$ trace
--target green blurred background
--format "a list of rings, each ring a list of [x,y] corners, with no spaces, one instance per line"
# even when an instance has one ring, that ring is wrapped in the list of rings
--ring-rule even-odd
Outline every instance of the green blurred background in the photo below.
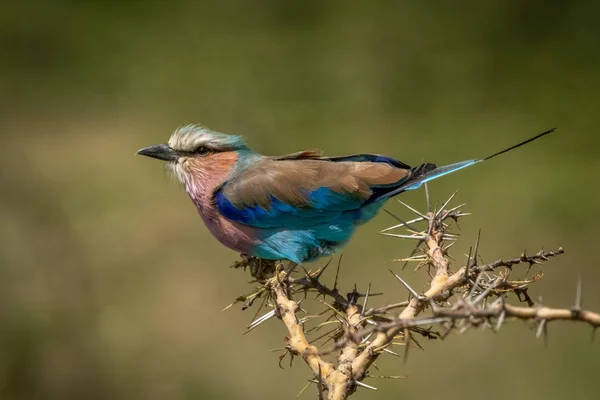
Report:
[[[284,328],[275,319],[249,335],[241,336],[254,311],[219,311],[237,296],[250,290],[248,274],[227,267],[239,256],[219,245],[208,233],[183,190],[166,177],[161,163],[134,156],[139,147],[166,140],[176,126],[200,122],[219,131],[243,134],[258,151],[275,155],[319,146],[332,156],[360,152],[386,153],[413,165],[427,160],[441,164],[484,155],[557,125],[557,133],[518,151],[430,184],[433,199],[442,201],[455,190],[474,215],[460,224],[464,238],[452,254],[460,264],[479,227],[483,231],[481,255],[488,260],[563,245],[567,253],[544,267],[545,278],[531,289],[532,297],[552,306],[571,306],[578,272],[584,277],[584,307],[600,310],[598,236],[600,121],[600,3],[589,1],[370,1],[71,1],[3,2],[0,8],[0,399],[293,399],[311,374],[298,359],[292,369],[281,370],[269,349],[283,346]],[[532,399],[597,399],[600,344],[590,344],[590,328],[572,323],[551,324],[547,349],[529,326],[515,321],[496,336],[488,331],[452,336],[444,342],[422,343],[427,351],[413,351],[406,365],[393,357],[378,362],[383,374],[409,374],[403,381],[370,381],[380,392],[360,391],[355,398]],[[403,300],[407,293],[389,277],[387,260],[408,255],[413,244],[375,235],[394,221],[384,213],[358,233],[346,249],[341,284],[386,292],[373,304]],[[422,207],[424,193],[403,194],[403,200]],[[417,288],[425,282],[425,274],[402,272]],[[394,202],[388,208],[408,218],[407,212]]]

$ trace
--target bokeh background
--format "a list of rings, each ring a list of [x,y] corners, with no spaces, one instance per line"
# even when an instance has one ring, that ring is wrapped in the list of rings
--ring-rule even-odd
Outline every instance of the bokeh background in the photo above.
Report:
[[[515,256],[523,251],[564,246],[566,254],[546,265],[544,278],[530,293],[553,307],[573,304],[577,273],[584,277],[584,306],[600,310],[600,258],[598,254],[600,53],[599,3],[590,1],[400,1],[396,2],[304,1],[71,1],[1,2],[0,20],[0,399],[293,399],[311,374],[298,359],[293,368],[279,369],[273,348],[283,346],[284,329],[275,319],[249,335],[241,336],[254,311],[220,310],[239,295],[251,290],[246,273],[228,268],[239,256],[219,245],[208,233],[182,189],[167,178],[161,163],[133,155],[139,147],[166,140],[176,126],[200,122],[219,131],[244,134],[257,151],[275,155],[319,146],[332,156],[358,152],[386,153],[413,165],[425,160],[442,164],[484,155],[557,125],[558,133],[493,161],[434,182],[429,188],[438,202],[459,188],[458,202],[466,202],[474,215],[460,225],[464,238],[452,254],[461,263],[479,228],[483,231],[481,255],[487,260]],[[456,335],[443,342],[424,342],[425,351],[413,351],[406,365],[394,357],[378,362],[383,374],[410,376],[403,381],[370,381],[380,392],[360,391],[355,398],[486,399],[596,399],[599,387],[600,343],[590,344],[590,328],[574,324],[551,324],[547,349],[529,326],[515,321],[496,336],[488,331]],[[378,230],[394,222],[384,213],[358,233],[346,249],[341,283],[385,292],[376,303],[405,299],[404,289],[390,279],[388,260],[408,255],[413,244],[376,235]],[[402,275],[419,288],[426,276],[407,269]],[[422,207],[424,193],[405,194],[403,200]],[[390,203],[389,210],[409,216],[398,204]]]

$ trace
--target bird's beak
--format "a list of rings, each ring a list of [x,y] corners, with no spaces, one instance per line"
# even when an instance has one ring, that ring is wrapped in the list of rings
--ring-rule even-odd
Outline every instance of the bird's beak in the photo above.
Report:
[[[159,144],[146,147],[138,150],[137,154],[142,155],[161,160],[168,161],[176,161],[180,156],[178,152],[166,144]]]

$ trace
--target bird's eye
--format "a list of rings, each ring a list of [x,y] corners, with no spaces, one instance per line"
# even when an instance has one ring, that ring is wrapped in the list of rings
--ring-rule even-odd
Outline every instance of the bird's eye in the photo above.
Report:
[[[200,146],[193,151],[195,154],[203,156],[206,155],[210,154],[212,152],[211,149],[205,146]]]

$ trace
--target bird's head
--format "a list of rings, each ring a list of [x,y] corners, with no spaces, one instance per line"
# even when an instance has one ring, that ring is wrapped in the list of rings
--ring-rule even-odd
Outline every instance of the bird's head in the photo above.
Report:
[[[175,130],[167,143],[154,145],[140,149],[137,154],[166,161],[167,167],[180,182],[187,182],[189,176],[208,176],[219,170],[232,169],[237,159],[239,151],[245,151],[249,150],[242,137],[220,133],[198,125],[188,125]]]

